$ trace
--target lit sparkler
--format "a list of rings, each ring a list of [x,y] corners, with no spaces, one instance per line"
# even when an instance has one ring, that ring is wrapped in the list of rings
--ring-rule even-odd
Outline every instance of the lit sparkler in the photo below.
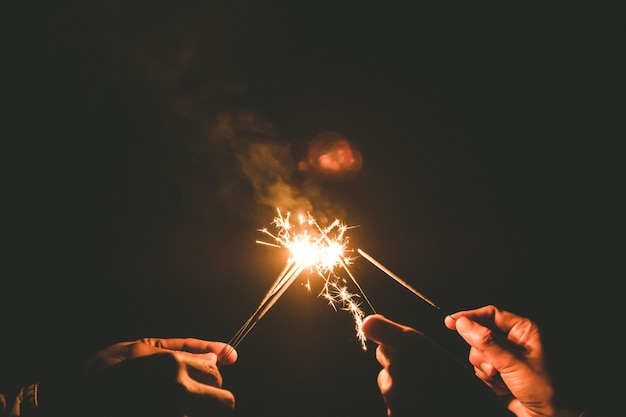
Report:
[[[321,227],[311,214],[300,215],[298,225],[291,222],[291,212],[284,215],[277,208],[277,214],[272,223],[277,230],[274,234],[266,228],[258,230],[272,241],[257,240],[257,243],[278,248],[286,248],[290,254],[285,266],[272,285],[253,314],[246,321],[229,342],[230,347],[236,348],[252,329],[271,308],[307,267],[324,281],[322,289],[318,296],[324,297],[335,310],[341,309],[350,312],[354,318],[356,333],[363,349],[366,350],[366,339],[361,329],[364,316],[359,298],[364,299],[374,313],[375,310],[350,270],[352,259],[348,255],[348,239],[345,233],[349,228],[337,219],[325,227]],[[338,269],[343,270],[358,289],[360,295],[349,292],[346,280],[339,275]],[[310,283],[306,282],[306,287],[310,289]]]

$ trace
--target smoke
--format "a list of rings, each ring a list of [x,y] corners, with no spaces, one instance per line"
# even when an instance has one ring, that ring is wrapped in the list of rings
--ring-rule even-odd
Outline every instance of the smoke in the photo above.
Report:
[[[258,115],[255,111],[242,109],[234,111],[219,113],[206,138],[216,148],[229,153],[231,158],[225,154],[217,157],[226,157],[235,164],[234,170],[224,169],[217,173],[221,181],[219,196],[229,204],[233,210],[249,205],[233,198],[232,188],[238,182],[231,176],[234,172],[251,190],[251,203],[262,208],[280,209],[284,211],[313,211],[313,206],[309,197],[305,196],[298,185],[295,177],[296,167],[289,142],[279,139],[272,124]],[[247,210],[244,214],[250,215]]]
[[[193,145],[194,153],[210,155],[216,183],[216,196],[234,212],[245,218],[251,218],[258,224],[265,224],[275,213],[277,208],[283,212],[310,213],[323,224],[334,217],[345,217],[344,210],[337,204],[331,203],[323,191],[323,186],[330,181],[345,181],[353,179],[363,165],[360,152],[343,136],[335,132],[322,132],[311,140],[304,155],[299,156],[293,155],[292,144],[296,140],[280,137],[273,123],[260,115],[258,111],[244,107],[218,111],[210,116],[198,117],[197,113],[186,111],[187,116],[192,116],[203,126]],[[194,106],[184,105],[185,110]]]

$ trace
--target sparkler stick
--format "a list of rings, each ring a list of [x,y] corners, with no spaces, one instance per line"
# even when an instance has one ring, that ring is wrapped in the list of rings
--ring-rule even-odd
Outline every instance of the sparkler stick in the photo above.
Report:
[[[238,346],[248,333],[261,319],[269,310],[299,275],[303,271],[303,267],[294,265],[280,277],[280,282],[275,285],[270,293],[268,293],[253,315],[252,314],[242,327],[229,342],[229,345],[236,348]]]
[[[359,284],[351,272],[348,268],[346,264],[342,261],[341,264],[347,274],[363,296],[363,297],[366,301],[368,305],[374,313],[377,313],[375,309],[364,292]]]
[[[428,298],[425,295],[418,291],[387,268],[368,254],[361,249],[357,249],[357,252],[382,271],[412,293],[417,296],[430,305],[435,308],[441,311],[446,315],[449,315],[443,311],[440,307]]]
[[[299,275],[303,270],[305,266],[292,263],[288,263],[276,280],[255,311],[229,341],[227,346],[218,355],[217,364],[219,365],[222,359],[230,353],[230,351],[238,346],[252,329],[270,309]]]
[[[271,308],[308,266],[323,279],[324,283],[321,295],[328,300],[330,305],[336,310],[336,304],[341,303],[342,309],[351,312],[355,321],[355,328],[363,349],[366,349],[364,333],[360,330],[364,315],[359,305],[354,299],[360,295],[349,293],[346,287],[341,285],[339,276],[335,274],[334,268],[339,265],[348,275],[370,307],[375,313],[375,310],[348,267],[351,261],[344,253],[346,252],[347,240],[344,235],[347,228],[337,219],[325,228],[320,227],[316,220],[309,214],[300,217],[300,224],[312,228],[316,235],[310,235],[308,229],[296,234],[292,229],[293,225],[289,222],[290,212],[283,216],[278,209],[278,215],[272,223],[279,229],[277,233],[273,234],[265,228],[258,231],[271,237],[276,243],[257,241],[257,243],[278,248],[285,248],[289,250],[290,256],[285,266],[272,285],[255,311],[235,334],[227,344],[232,348],[236,348],[252,329]],[[225,348],[218,356],[218,364],[229,352],[229,348]],[[332,232],[336,232],[332,238],[328,235]]]

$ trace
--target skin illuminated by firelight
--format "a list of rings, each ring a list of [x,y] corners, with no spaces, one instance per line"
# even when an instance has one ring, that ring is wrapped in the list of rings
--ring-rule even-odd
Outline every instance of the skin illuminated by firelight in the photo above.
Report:
[[[348,247],[348,239],[345,234],[348,227],[338,220],[322,228],[310,213],[298,216],[298,223],[291,223],[291,213],[283,214],[278,210],[272,224],[276,230],[272,232],[266,228],[258,230],[269,238],[270,242],[258,239],[257,243],[273,247],[287,249],[289,255],[285,266],[255,311],[228,344],[235,348],[254,326],[267,312],[301,273],[308,268],[324,281],[320,295],[336,310],[340,309],[350,312],[355,322],[356,333],[363,349],[366,350],[365,337],[361,329],[364,313],[360,306],[361,295],[370,307],[375,311],[348,268],[353,260],[345,254],[350,251]],[[360,291],[360,295],[350,292],[347,285],[348,281],[340,276],[341,271],[345,272]],[[311,288],[310,282],[306,282],[307,288]]]

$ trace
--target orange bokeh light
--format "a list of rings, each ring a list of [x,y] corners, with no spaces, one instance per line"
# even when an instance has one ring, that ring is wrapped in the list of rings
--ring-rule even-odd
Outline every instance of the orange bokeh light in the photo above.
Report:
[[[327,131],[319,134],[313,139],[308,148],[306,158],[298,163],[298,170],[305,172],[309,172],[313,174],[327,178],[340,180],[349,179],[359,172],[362,166],[362,156],[359,150],[347,139],[337,132]]]

